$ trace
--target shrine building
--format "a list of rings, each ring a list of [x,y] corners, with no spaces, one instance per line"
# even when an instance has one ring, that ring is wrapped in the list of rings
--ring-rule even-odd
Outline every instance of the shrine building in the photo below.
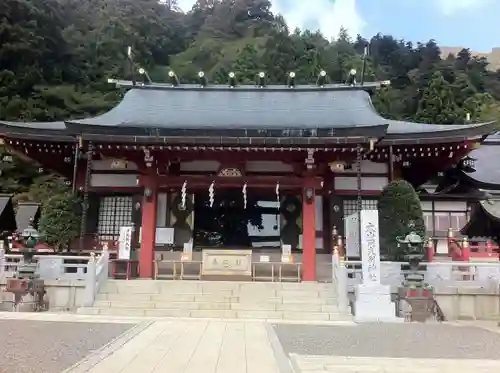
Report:
[[[281,251],[282,245],[289,245],[302,263],[302,280],[313,281],[317,279],[317,254],[331,253],[333,227],[343,235],[343,217],[362,209],[376,209],[377,197],[388,181],[404,178],[418,188],[440,173],[457,164],[495,130],[494,123],[436,125],[384,119],[375,111],[370,95],[387,82],[358,85],[332,84],[306,86],[228,85],[141,84],[128,81],[113,81],[116,86],[126,90],[122,101],[110,111],[97,117],[46,123],[0,122],[0,136],[11,151],[37,163],[44,169],[63,175],[84,200],[81,232],[84,245],[95,245],[107,241],[112,245],[118,238],[122,226],[134,224],[141,277],[152,278],[155,254],[164,250],[182,251],[185,244],[191,244],[195,252],[203,248],[251,249],[256,253]],[[173,242],[166,242],[161,230],[168,227],[174,228]],[[434,203],[435,198],[424,194],[421,203]]]

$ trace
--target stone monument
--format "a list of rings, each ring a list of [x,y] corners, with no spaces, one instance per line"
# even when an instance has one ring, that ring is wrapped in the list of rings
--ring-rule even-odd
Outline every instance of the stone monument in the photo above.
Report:
[[[361,223],[358,229],[361,237],[361,248],[362,270],[363,277],[362,284],[356,286],[355,291],[355,322],[401,322],[405,320],[396,317],[396,306],[391,300],[391,291],[390,286],[381,284],[380,257],[378,210],[362,210],[360,214]]]

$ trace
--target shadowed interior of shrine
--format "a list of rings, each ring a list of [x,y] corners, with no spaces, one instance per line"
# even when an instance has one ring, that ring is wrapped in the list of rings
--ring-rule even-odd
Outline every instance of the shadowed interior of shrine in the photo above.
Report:
[[[218,190],[211,205],[208,193],[198,192],[194,199],[194,245],[202,247],[235,249],[242,248],[267,248],[280,249],[280,211],[276,196],[272,193],[258,192],[252,191],[244,196],[240,188],[227,188],[229,189]]]
[[[186,243],[192,241],[194,251],[204,248],[255,249],[259,251],[270,250],[277,251],[281,250],[281,243],[288,244],[295,250],[299,248],[302,231],[302,203],[299,195],[295,195],[289,191],[285,196],[277,196],[274,191],[252,190],[243,193],[241,188],[225,188],[216,190],[211,199],[209,191],[198,191],[185,197],[175,196],[170,205],[172,226],[175,231],[175,248],[181,248]]]

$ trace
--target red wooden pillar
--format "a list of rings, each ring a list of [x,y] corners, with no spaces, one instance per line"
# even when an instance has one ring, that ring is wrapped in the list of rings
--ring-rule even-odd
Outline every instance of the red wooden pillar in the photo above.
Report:
[[[303,281],[316,281],[316,226],[315,222],[316,212],[316,207],[314,183],[314,179],[308,178],[305,182],[303,190],[303,209],[302,213],[303,233],[302,231],[303,237],[302,245],[303,251]]]
[[[142,212],[141,243],[139,259],[139,276],[142,278],[153,278],[153,266],[155,242],[156,228],[157,199],[158,191],[158,183],[155,175],[144,175],[142,179],[142,184],[144,192],[142,207]],[[148,192],[151,194],[148,196]]]

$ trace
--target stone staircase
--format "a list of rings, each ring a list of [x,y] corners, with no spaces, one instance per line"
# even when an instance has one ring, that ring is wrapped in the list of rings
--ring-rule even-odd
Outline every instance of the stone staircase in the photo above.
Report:
[[[339,312],[334,288],[332,284],[310,283],[270,283],[248,282],[190,281],[140,280],[109,280],[97,296],[93,306],[78,308],[77,313],[82,314],[128,316],[216,318],[319,321],[331,321],[352,320],[350,315]]]

